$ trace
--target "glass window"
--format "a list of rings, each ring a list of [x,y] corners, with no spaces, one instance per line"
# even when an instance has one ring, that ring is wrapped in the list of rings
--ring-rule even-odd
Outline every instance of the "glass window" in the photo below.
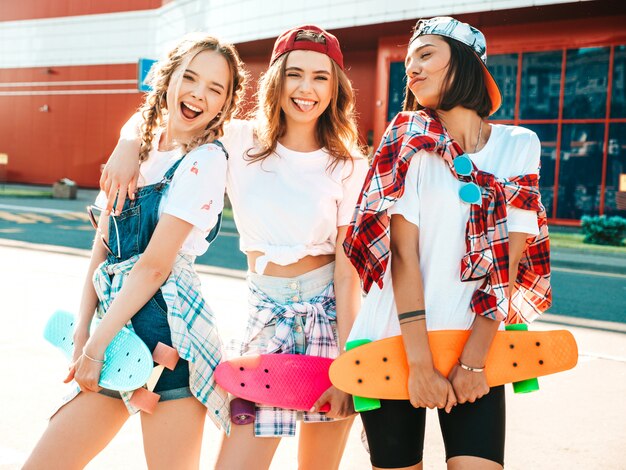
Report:
[[[606,113],[606,97],[608,81],[609,48],[586,48],[567,50],[563,118],[568,119],[593,118],[604,118]]]
[[[583,215],[598,215],[599,209],[601,182],[604,124],[569,124],[562,127],[562,135],[559,176],[557,212],[557,218],[570,219],[578,219]]]
[[[525,124],[524,127],[528,128],[536,133],[541,143],[541,158],[540,181],[539,181],[542,203],[546,209],[547,217],[553,218],[554,195],[555,173],[557,130],[557,124]]]
[[[489,69],[499,87],[502,97],[502,104],[498,111],[490,119],[510,120],[514,119],[516,95],[516,89],[518,62],[518,54],[501,54],[499,55],[489,56],[488,61]]]
[[[522,63],[522,77],[520,103],[520,119],[558,119],[561,75],[562,51],[550,51],[548,52],[536,52],[523,54]]]
[[[606,174],[604,211],[608,216],[617,215],[626,217],[626,124],[622,123],[610,125],[609,132],[608,153]]]
[[[612,89],[611,106],[611,118],[622,118],[626,117],[626,45],[615,46],[614,55],[614,63]]]
[[[404,64],[403,62],[392,62],[390,65],[388,102],[387,121],[388,123],[402,110],[406,85],[406,74]]]

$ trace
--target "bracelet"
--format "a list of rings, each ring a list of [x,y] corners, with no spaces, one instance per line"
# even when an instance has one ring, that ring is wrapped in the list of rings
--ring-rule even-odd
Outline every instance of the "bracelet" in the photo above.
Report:
[[[463,364],[459,358],[457,361],[460,367],[465,370],[472,372],[476,372],[477,373],[482,372],[486,369],[485,368],[484,366],[479,368],[475,367],[471,367],[464,364],[464,362]]]
[[[82,355],[89,360],[94,362],[97,363],[103,364],[105,362],[104,360],[100,360],[90,357],[84,350]]]

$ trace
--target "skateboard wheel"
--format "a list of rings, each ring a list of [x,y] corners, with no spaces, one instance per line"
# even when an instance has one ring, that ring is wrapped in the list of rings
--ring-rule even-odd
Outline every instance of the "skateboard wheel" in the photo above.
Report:
[[[160,398],[158,394],[150,391],[145,388],[140,388],[135,390],[130,400],[130,404],[142,411],[151,414],[153,413]]]
[[[255,405],[253,402],[239,398],[236,398],[230,401],[231,420],[234,424],[238,425],[242,425],[249,424],[253,422],[255,418]]]
[[[355,411],[358,412],[370,411],[372,410],[379,409],[381,406],[380,400],[375,398],[370,398],[357,396],[353,396],[353,400]],[[356,339],[358,340],[353,340],[346,343],[346,351],[348,351],[355,348],[373,342],[368,339]]]
[[[155,348],[152,354],[153,359],[155,363],[162,365],[170,370],[172,370],[176,367],[179,357],[178,353],[176,349],[165,344],[160,341]]]
[[[534,392],[539,390],[539,384],[537,378],[531,378],[523,381],[515,382],[513,384],[514,393],[518,394]]]

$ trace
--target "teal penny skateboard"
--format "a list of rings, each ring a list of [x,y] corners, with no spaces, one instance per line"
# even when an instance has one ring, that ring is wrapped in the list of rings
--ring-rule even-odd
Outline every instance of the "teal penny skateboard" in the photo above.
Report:
[[[148,348],[142,340],[128,328],[123,327],[109,344],[105,352],[99,383],[101,387],[116,391],[134,391],[131,400],[131,404],[142,411],[152,413],[160,397],[152,391],[165,367],[171,370],[175,367],[178,360],[178,355],[176,350],[162,343],[158,344],[152,354]],[[76,321],[73,314],[63,311],[56,311],[48,321],[44,330],[44,338],[54,346],[61,350],[68,359],[72,358],[74,347],[73,340],[74,326]]]

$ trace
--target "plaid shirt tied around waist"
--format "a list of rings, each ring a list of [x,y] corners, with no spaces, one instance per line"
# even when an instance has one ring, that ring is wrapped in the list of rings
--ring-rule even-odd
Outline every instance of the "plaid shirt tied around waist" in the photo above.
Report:
[[[472,297],[471,308],[475,314],[510,323],[530,323],[551,305],[549,246],[546,213],[540,199],[537,174],[522,175],[511,178],[499,178],[475,168],[470,176],[459,176],[454,169],[453,159],[464,153],[458,144],[452,140],[434,112],[423,110],[415,112],[404,112],[397,115],[386,130],[367,177],[344,243],[344,249],[360,276],[366,293],[375,281],[381,287],[389,259],[390,250],[389,219],[387,211],[404,192],[404,182],[411,158],[421,150],[438,153],[447,163],[453,177],[464,182],[475,182],[482,190],[482,204],[471,204],[466,230],[466,252],[460,263],[460,280],[465,281],[484,279]],[[538,213],[539,235],[527,237],[525,249],[520,261],[513,298],[508,297],[509,275],[509,248],[506,204]]]
[[[306,349],[305,354],[314,356],[335,358],[339,352],[334,337],[331,321],[336,321],[336,304],[333,283],[329,284],[319,295],[306,302],[296,302],[284,304],[276,302],[250,282],[250,305],[255,314],[250,316],[244,342],[244,346],[248,344],[268,325],[275,321],[275,334],[269,341],[265,354],[279,353],[292,354],[297,353],[293,331],[296,315],[305,315],[304,332],[306,339]]]
[[[230,427],[229,402],[227,393],[215,383],[213,372],[222,358],[221,341],[215,325],[213,313],[202,297],[200,281],[193,268],[193,262],[195,257],[179,253],[169,277],[161,287],[162,293],[167,306],[172,342],[181,358],[189,362],[190,388],[195,397],[206,406],[208,414],[216,425],[229,433]],[[125,280],[141,255],[136,255],[120,263],[110,264],[104,261],[95,272],[93,277],[95,289],[100,301],[98,306],[97,317],[102,318],[121,289]],[[130,414],[138,412],[129,402],[133,391],[119,392]],[[132,330],[132,325],[130,320],[126,326]]]
[[[289,354],[304,353],[308,355],[335,358],[339,352],[332,324],[336,321],[336,306],[333,283],[331,282],[320,294],[305,302],[281,303],[275,301],[259,288],[249,281],[250,297],[249,295],[250,315],[244,341],[241,350],[242,355],[251,352],[260,354],[283,353]],[[296,435],[296,423],[299,415],[306,422],[325,422],[334,420],[319,412],[299,412],[295,410],[264,406],[257,404],[254,425],[254,434],[258,437],[291,437]],[[304,316],[304,334],[306,347],[304,351],[299,350],[294,334],[296,316]],[[264,338],[263,330],[270,325],[276,326],[272,338]]]

